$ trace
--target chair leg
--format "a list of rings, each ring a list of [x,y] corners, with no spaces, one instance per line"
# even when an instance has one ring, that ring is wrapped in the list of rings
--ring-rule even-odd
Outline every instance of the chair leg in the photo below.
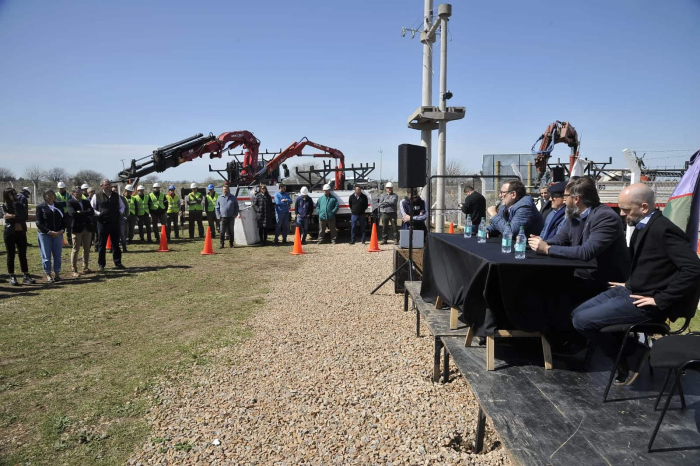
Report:
[[[440,337],[434,337],[434,359],[433,378],[433,382],[439,382],[440,378],[440,368],[441,356],[442,342]]]
[[[682,410],[686,410],[686,405],[683,392],[682,385],[681,377],[682,373],[677,369],[675,369],[678,388],[681,401],[681,406]]]
[[[607,402],[607,397],[610,389],[612,385],[617,369],[619,363],[622,357],[627,342],[628,336],[627,331],[624,336],[623,342],[621,346],[616,359],[611,370],[608,383],[604,392],[603,403]]]
[[[661,424],[670,404],[672,398],[675,391],[676,386],[679,382],[678,378],[675,378],[661,414],[658,420],[654,430],[647,447],[647,452],[651,452],[652,446]],[[670,375],[671,370],[669,370]]]
[[[583,365],[583,371],[587,371],[591,361],[595,352],[596,347],[594,341],[590,341],[589,345]]]
[[[654,411],[657,411],[658,407],[658,405],[662,397],[667,385],[673,371],[673,369],[668,369],[666,377],[664,381],[664,383],[658,396],[657,397],[654,407]]]
[[[404,305],[403,309],[405,313],[406,312],[408,311],[408,305],[409,295],[408,290],[405,290],[404,293]]]

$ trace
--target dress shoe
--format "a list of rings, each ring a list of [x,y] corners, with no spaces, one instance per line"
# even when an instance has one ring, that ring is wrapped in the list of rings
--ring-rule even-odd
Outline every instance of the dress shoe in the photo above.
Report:
[[[27,274],[25,274],[22,280],[22,283],[25,284],[33,284],[37,282]]]
[[[101,265],[99,266],[98,267],[98,271],[100,272],[104,272],[105,268],[105,267]]]
[[[123,270],[127,268],[122,264],[121,263],[114,266],[116,267],[114,268],[118,269]]]

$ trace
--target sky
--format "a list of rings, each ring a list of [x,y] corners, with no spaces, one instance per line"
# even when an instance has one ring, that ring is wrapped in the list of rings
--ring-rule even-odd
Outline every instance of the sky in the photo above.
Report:
[[[278,151],[303,137],[343,151],[348,164],[377,163],[374,178],[378,178],[381,148],[383,179],[397,176],[397,145],[420,142],[420,132],[407,128],[407,118],[421,104],[422,46],[418,38],[401,37],[401,27],[421,27],[424,0],[340,1],[316,0],[197,1],[62,1],[0,0],[0,166],[12,169],[18,177],[28,165],[61,166],[72,172],[89,168],[113,177],[130,159],[148,156],[154,149],[192,135],[249,129],[261,140],[261,150]],[[700,0],[593,0],[564,2],[496,0],[489,2],[454,1],[449,27],[447,88],[455,95],[448,104],[466,107],[466,118],[447,125],[447,159],[461,161],[468,170],[480,170],[483,153],[528,153],[536,139],[555,120],[570,121],[582,137],[581,155],[600,162],[612,157],[615,165],[623,168],[622,149],[646,153],[647,166],[678,166],[700,147],[700,51]],[[163,179],[201,180],[210,175],[208,166],[223,167],[228,158],[211,160],[207,156],[165,172]],[[433,104],[439,102],[439,42],[434,45]],[[559,144],[552,155],[566,159],[570,148]],[[433,137],[433,154],[437,155],[437,132]]]

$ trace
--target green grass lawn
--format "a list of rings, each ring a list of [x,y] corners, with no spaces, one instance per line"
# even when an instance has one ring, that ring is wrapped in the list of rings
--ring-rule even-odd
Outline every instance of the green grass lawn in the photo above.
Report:
[[[149,428],[145,419],[152,384],[157,376],[175,377],[195,364],[215,364],[205,356],[212,348],[237,344],[250,334],[244,321],[265,302],[267,269],[284,268],[292,272],[300,260],[288,254],[289,247],[245,248],[227,249],[213,256],[200,256],[203,240],[171,243],[172,253],[157,253],[158,245],[133,245],[123,259],[127,271],[113,270],[109,254],[106,273],[88,275],[75,279],[70,278],[69,249],[63,251],[63,281],[53,285],[45,285],[35,230],[30,230],[29,241],[35,245],[28,250],[30,272],[38,279],[36,285],[11,287],[7,282],[4,254],[0,255],[0,381],[0,464],[122,464],[137,447],[148,438]],[[97,253],[90,256],[90,269],[97,270]]]

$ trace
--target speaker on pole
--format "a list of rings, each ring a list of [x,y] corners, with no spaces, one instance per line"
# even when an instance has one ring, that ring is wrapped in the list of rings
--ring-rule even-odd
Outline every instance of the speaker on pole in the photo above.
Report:
[[[427,151],[425,147],[418,145],[402,144],[398,146],[398,157],[399,187],[406,188],[416,188],[425,186],[428,180],[427,173]]]

